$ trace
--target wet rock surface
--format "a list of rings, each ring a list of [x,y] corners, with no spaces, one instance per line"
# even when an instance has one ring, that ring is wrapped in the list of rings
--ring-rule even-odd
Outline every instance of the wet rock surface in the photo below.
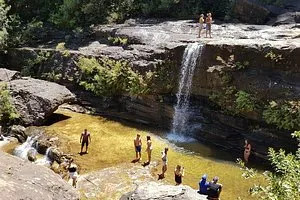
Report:
[[[28,199],[63,200],[79,200],[79,195],[77,191],[70,185],[63,180],[62,180],[60,176],[56,174],[48,168],[38,166],[31,163],[1,152],[0,153],[0,176],[1,198],[13,200]]]

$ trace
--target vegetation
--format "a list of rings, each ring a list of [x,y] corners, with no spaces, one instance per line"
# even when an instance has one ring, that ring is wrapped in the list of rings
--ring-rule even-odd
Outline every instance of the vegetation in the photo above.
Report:
[[[242,62],[238,61],[235,60],[235,56],[234,55],[230,55],[227,60],[224,60],[221,56],[217,56],[216,60],[220,62],[223,65],[229,68],[234,69],[240,70],[245,68],[245,67],[249,65],[249,62],[247,61]]]
[[[35,58],[27,59],[26,63],[21,72],[22,75],[27,76],[33,76],[33,77],[37,75],[37,74],[41,74],[41,69],[46,62],[49,58],[51,54],[50,53],[49,51],[40,51],[36,56]]]
[[[248,93],[240,90],[235,95],[236,99],[235,101],[237,110],[239,110],[245,112],[249,112],[254,111],[255,107],[255,101],[253,97]]]
[[[128,38],[114,37],[108,37],[108,40],[111,45],[124,46],[128,45]]]
[[[102,59],[99,61],[94,58],[89,58],[81,57],[77,64],[81,70],[83,74],[80,83],[85,89],[91,91],[97,95],[102,95],[106,96],[128,94],[133,94],[131,95],[140,94],[145,94],[149,92],[150,88],[150,84],[153,77],[153,73],[149,71],[144,75],[138,73],[134,71],[127,62],[123,61],[116,61],[108,59]]]
[[[296,131],[291,135],[297,139],[299,143],[298,148],[295,154],[291,153],[287,153],[283,150],[276,151],[270,147],[269,152],[269,159],[273,167],[274,172],[265,172],[264,175],[267,185],[256,185],[250,190],[251,194],[256,195],[261,199],[268,200],[284,200],[282,199],[296,200],[300,199],[299,182],[300,184],[300,131]],[[243,176],[247,178],[253,177],[256,175],[256,171],[252,169],[247,168],[243,162],[239,161],[241,165],[244,172]]]
[[[16,110],[12,102],[10,94],[6,84],[2,82],[1,84],[0,82],[0,119],[1,123],[5,123],[15,119],[19,117],[19,115]]]
[[[276,125],[279,128],[289,130],[295,130],[300,129],[300,101],[292,101],[277,103],[275,101],[271,101],[264,111],[263,113],[263,117],[267,123]]]
[[[10,27],[11,17],[7,15],[10,9],[10,7],[5,4],[4,0],[0,0],[0,50],[4,48],[7,44],[8,34],[8,30]]]
[[[284,5],[283,2],[285,0],[260,0],[260,2],[266,5],[273,5],[281,7]]]

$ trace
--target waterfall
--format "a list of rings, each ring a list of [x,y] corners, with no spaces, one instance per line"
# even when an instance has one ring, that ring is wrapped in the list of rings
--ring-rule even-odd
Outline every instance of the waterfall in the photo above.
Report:
[[[52,162],[52,161],[49,156],[51,148],[50,146],[48,149],[47,147],[46,153],[43,157],[36,160],[35,163],[35,164],[40,165],[47,166],[51,166]]]
[[[204,45],[200,43],[190,43],[186,48],[182,59],[180,79],[178,91],[176,95],[177,99],[177,103],[174,109],[175,111],[173,117],[172,130],[171,134],[179,136],[183,134],[183,135],[187,133],[189,129],[188,127],[189,115],[189,110],[190,92],[195,69],[197,61],[199,55],[201,60],[202,51],[204,47]]]
[[[36,140],[36,138],[34,137],[28,137],[26,141],[22,144],[20,146],[16,147],[13,153],[15,155],[19,157],[27,160],[28,159],[28,155],[27,157],[29,151],[32,150],[36,151],[34,147],[33,146],[33,145]]]

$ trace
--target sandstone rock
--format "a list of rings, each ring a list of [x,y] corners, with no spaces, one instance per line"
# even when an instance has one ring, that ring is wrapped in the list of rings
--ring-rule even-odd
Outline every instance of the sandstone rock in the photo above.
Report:
[[[1,199],[17,200],[24,199],[32,199],[55,200],[79,200],[79,195],[77,191],[70,185],[60,178],[61,177],[49,169],[44,167],[41,167],[31,163],[4,153],[0,152],[0,179],[1,195]]]
[[[28,160],[32,162],[36,161],[37,157],[36,156],[36,150],[32,149],[28,151],[27,154]]]
[[[287,12],[285,13],[280,15],[276,17],[276,19],[269,22],[268,24],[275,26],[286,24],[295,24],[300,23],[300,12]]]
[[[242,22],[253,24],[263,24],[265,23],[270,12],[267,9],[260,5],[256,3],[252,3],[251,1],[247,0],[237,0],[234,7],[234,13],[235,17],[239,19]]]
[[[148,182],[150,183],[146,183],[139,185],[135,191],[129,194],[122,196],[120,200],[146,200],[150,199],[163,200],[207,200],[206,196],[198,194],[197,191],[188,186],[182,185],[176,186],[170,185],[166,185],[162,183],[152,182]]]
[[[9,130],[8,135],[14,137],[16,137],[20,143],[22,143],[26,141],[27,137],[26,133],[25,132],[26,128],[20,125],[14,125],[10,127]]]
[[[20,78],[20,73],[17,71],[9,70],[4,68],[0,68],[0,82],[3,81],[7,82],[15,79]]]
[[[21,124],[26,125],[41,125],[45,119],[55,111],[58,107],[60,105],[64,103],[71,102],[74,100],[74,96],[66,87],[59,85],[55,83],[45,81],[31,78],[23,78],[18,80],[14,80],[9,83],[9,87],[12,95],[15,106],[20,115],[20,120]]]

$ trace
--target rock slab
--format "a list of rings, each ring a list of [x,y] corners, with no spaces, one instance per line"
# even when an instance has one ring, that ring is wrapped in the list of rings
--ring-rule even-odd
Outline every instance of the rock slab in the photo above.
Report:
[[[0,183],[1,195],[0,199],[18,200],[22,199],[39,200],[41,199],[46,200],[79,200],[79,195],[77,191],[70,185],[63,180],[62,180],[60,176],[56,174],[48,168],[35,165],[23,160],[2,152],[0,152]]]
[[[55,83],[26,77],[27,78],[23,78],[9,82],[9,88],[11,92],[15,106],[20,115],[20,123],[23,125],[40,125],[43,123],[44,119],[51,115],[58,107],[60,105],[64,103],[68,103],[72,102],[76,97],[64,86],[59,85]]]
[[[122,196],[120,200],[207,200],[206,196],[198,194],[197,191],[188,186],[182,185],[176,186],[170,185],[166,185],[162,183],[153,182],[150,182],[139,185],[135,191],[129,194]]]

